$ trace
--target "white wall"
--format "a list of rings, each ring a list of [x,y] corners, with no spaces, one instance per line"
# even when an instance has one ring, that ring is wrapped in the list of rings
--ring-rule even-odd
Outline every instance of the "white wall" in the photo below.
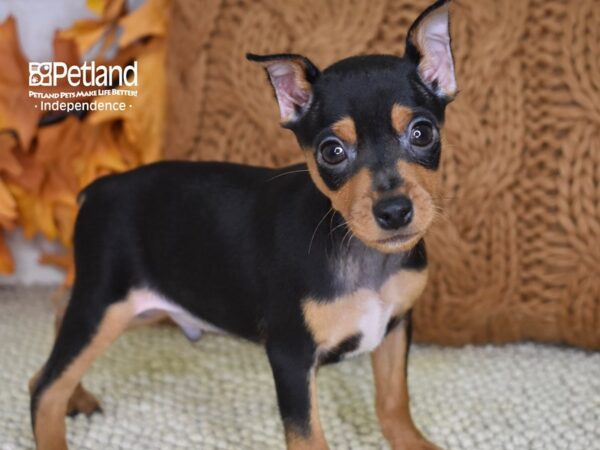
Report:
[[[52,39],[56,28],[68,28],[76,19],[89,17],[93,17],[93,13],[87,8],[85,0],[0,0],[0,21],[4,21],[8,15],[13,15],[16,19],[20,41],[25,55],[29,60],[42,61],[52,60]]]
[[[14,275],[8,276],[4,276],[0,275],[0,285],[5,284],[55,284],[60,283],[63,279],[64,273],[60,270],[51,266],[41,265],[37,262],[40,254],[43,251],[53,252],[60,251],[61,247],[58,243],[50,242],[39,236],[32,240],[25,240],[20,229],[8,234],[7,240],[13,254],[16,269]]]

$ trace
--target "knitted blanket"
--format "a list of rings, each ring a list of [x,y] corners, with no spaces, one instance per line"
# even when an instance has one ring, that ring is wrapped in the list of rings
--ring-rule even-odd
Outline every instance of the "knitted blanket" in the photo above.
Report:
[[[432,262],[431,281],[423,299],[415,309],[417,339],[454,345],[470,342],[505,342],[528,338],[547,341],[561,341],[590,348],[600,348],[600,134],[600,10],[597,0],[454,0],[451,13],[454,55],[460,93],[448,110],[443,157],[445,212],[427,238]],[[244,59],[245,52],[264,53],[292,52],[305,54],[322,68],[343,57],[363,53],[403,53],[406,28],[431,0],[242,0],[228,3],[219,0],[174,0],[168,55],[170,117],[165,155],[172,158],[215,159],[278,166],[301,160],[301,153],[290,132],[279,128],[277,107],[262,71]]]

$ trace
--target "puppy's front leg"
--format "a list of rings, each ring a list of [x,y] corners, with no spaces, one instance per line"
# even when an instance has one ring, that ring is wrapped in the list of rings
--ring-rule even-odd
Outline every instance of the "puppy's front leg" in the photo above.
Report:
[[[316,382],[316,374],[315,357],[313,352],[296,345],[291,345],[280,342],[268,342],[267,347],[267,353],[274,377],[279,407],[285,430],[286,442],[288,450],[327,450],[328,448],[321,426],[318,413]]]
[[[371,356],[376,392],[376,408],[382,431],[393,450],[439,450],[439,448],[426,440],[421,434],[412,421],[409,406],[409,397],[407,385],[407,359],[411,338],[410,313],[408,313],[400,323],[389,333],[378,347],[372,352]]]

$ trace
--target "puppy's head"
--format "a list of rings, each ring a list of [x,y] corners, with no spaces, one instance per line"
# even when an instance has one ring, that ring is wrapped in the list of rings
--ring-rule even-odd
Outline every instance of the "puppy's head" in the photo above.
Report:
[[[263,65],[273,86],[280,110],[282,125],[292,130],[305,153],[310,174],[317,187],[330,199],[333,207],[344,217],[353,233],[367,245],[388,253],[408,250],[423,236],[435,214],[438,185],[438,169],[441,153],[441,133],[446,105],[456,94],[456,84],[450,43],[447,1],[438,1],[420,15],[408,32],[404,57],[378,55],[353,57],[339,61],[321,72],[305,57],[292,54],[248,55],[249,59]]]

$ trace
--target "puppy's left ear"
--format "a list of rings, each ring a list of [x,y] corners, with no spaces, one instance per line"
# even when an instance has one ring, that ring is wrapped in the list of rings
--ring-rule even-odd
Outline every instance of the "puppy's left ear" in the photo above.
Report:
[[[316,66],[304,56],[293,54],[284,54],[264,55],[246,54],[247,59],[260,64],[264,67],[275,92],[279,107],[282,125],[287,126],[291,125],[299,120],[309,108],[313,99],[313,85],[320,73]]]
[[[449,27],[449,0],[439,0],[424,11],[416,20],[409,30],[406,41],[405,57],[414,62],[418,68],[418,73],[422,81],[431,89],[433,93],[447,101],[451,101],[456,94],[457,90]]]

